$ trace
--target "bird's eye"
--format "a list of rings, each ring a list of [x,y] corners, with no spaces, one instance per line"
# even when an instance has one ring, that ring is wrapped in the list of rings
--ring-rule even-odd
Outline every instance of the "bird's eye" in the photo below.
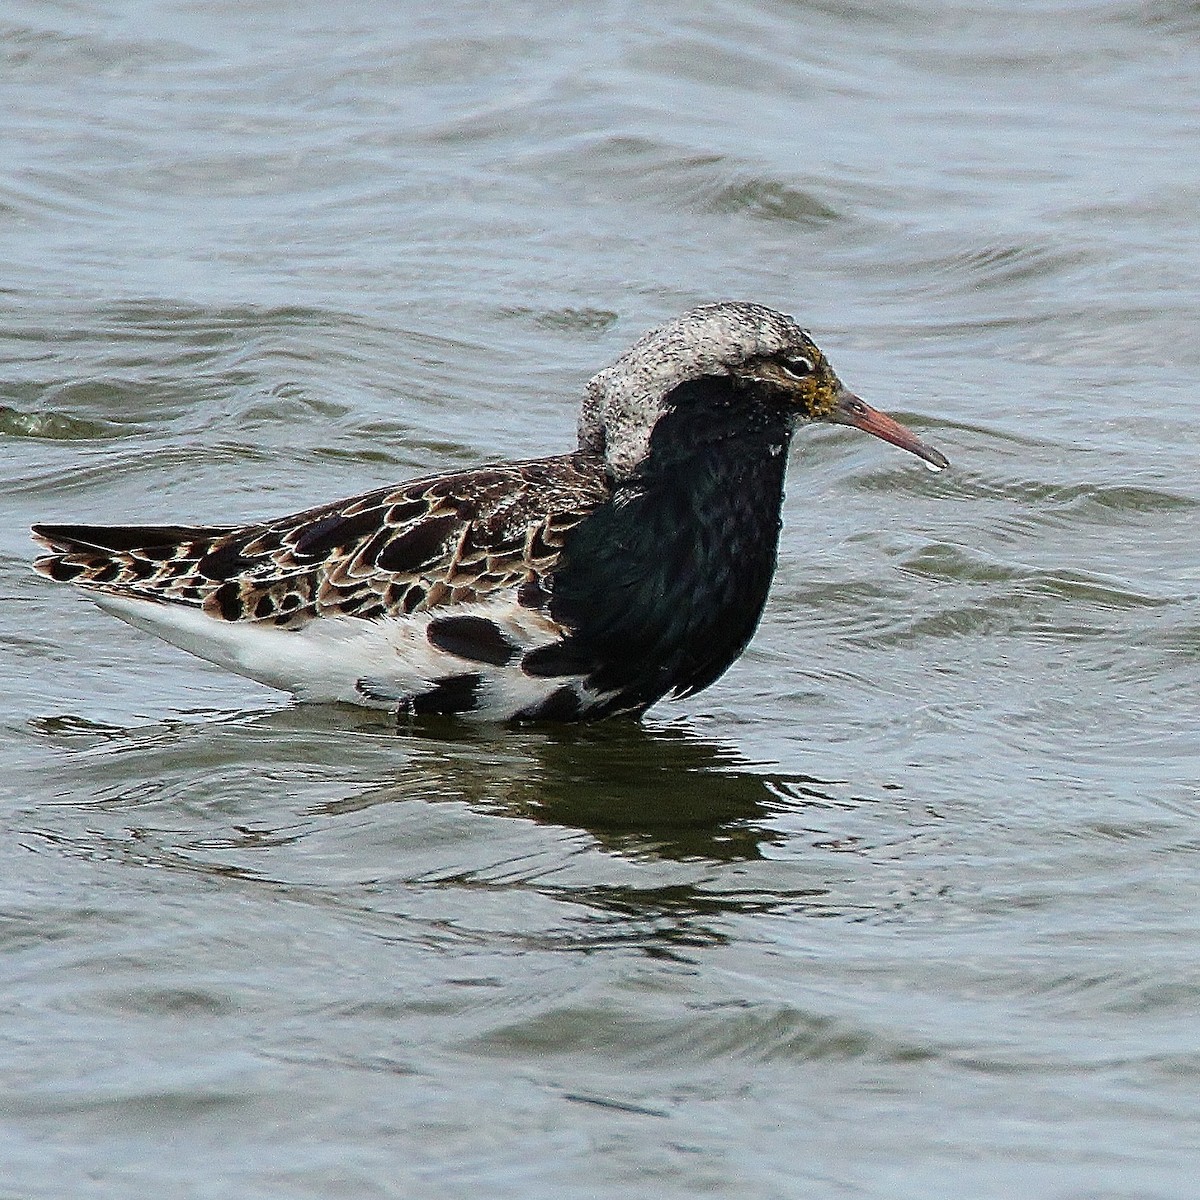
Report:
[[[802,356],[797,356],[781,360],[780,365],[787,374],[795,378],[803,378],[812,374],[816,368],[812,360]]]

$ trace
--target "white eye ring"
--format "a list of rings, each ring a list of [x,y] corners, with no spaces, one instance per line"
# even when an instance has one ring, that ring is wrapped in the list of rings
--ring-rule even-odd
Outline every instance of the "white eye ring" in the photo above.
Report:
[[[814,363],[806,357],[800,356],[780,361],[781,368],[789,375],[795,378],[803,378],[813,373],[815,369]]]

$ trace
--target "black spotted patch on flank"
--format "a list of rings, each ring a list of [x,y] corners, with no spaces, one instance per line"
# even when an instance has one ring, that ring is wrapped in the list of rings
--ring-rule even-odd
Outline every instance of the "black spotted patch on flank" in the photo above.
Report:
[[[483,679],[478,673],[467,673],[443,677],[436,681],[432,689],[412,697],[411,712],[420,715],[447,715],[472,711],[478,706],[478,698]]]
[[[574,687],[566,686],[557,689],[543,700],[516,713],[512,719],[516,721],[576,721],[582,715],[583,707],[580,697]]]
[[[540,647],[527,653],[522,660],[521,669],[525,674],[536,677],[552,677],[572,675],[587,675],[592,667],[568,641],[559,641]]]
[[[508,639],[494,622],[474,615],[433,619],[427,629],[427,640],[435,647],[459,658],[504,667],[512,662],[518,652],[518,647]]]

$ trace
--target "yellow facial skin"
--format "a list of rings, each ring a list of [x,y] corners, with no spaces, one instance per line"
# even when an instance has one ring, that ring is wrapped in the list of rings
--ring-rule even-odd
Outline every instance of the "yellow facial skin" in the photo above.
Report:
[[[846,394],[846,390],[819,349],[809,340],[783,357],[764,357],[750,360],[734,371],[735,376],[749,382],[767,385],[783,394],[791,405],[798,409],[802,420],[831,420],[839,403]],[[803,372],[804,363],[811,364],[811,371]]]
[[[748,383],[768,387],[797,412],[801,420],[822,421],[854,427],[914,454],[934,470],[944,469],[950,464],[942,453],[924,443],[911,431],[889,416],[870,407],[843,386],[822,354],[810,340],[806,339],[803,344],[780,355],[751,359],[732,371],[734,377]]]

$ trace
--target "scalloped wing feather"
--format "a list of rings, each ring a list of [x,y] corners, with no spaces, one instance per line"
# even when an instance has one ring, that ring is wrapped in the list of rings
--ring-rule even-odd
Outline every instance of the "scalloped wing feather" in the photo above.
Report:
[[[481,468],[449,476],[429,477],[326,505],[274,521],[239,528],[155,526],[140,527],[36,526],[35,535],[53,553],[39,558],[34,567],[47,577],[105,595],[202,609],[209,616],[228,622],[256,622],[297,629],[317,617],[398,618],[450,605],[468,604],[523,587],[537,590],[553,570],[566,533],[610,495],[601,463],[587,456],[572,455]]]
[[[589,692],[583,676],[546,678],[525,668],[526,655],[560,643],[567,633],[547,612],[555,569],[566,534],[611,495],[602,462],[587,455],[570,455],[421,479],[260,524],[240,527],[38,525],[34,536],[51,551],[33,564],[44,576],[79,587],[104,610],[197,656],[307,700],[345,702],[412,713],[465,713],[484,719],[573,718],[611,700]]]

